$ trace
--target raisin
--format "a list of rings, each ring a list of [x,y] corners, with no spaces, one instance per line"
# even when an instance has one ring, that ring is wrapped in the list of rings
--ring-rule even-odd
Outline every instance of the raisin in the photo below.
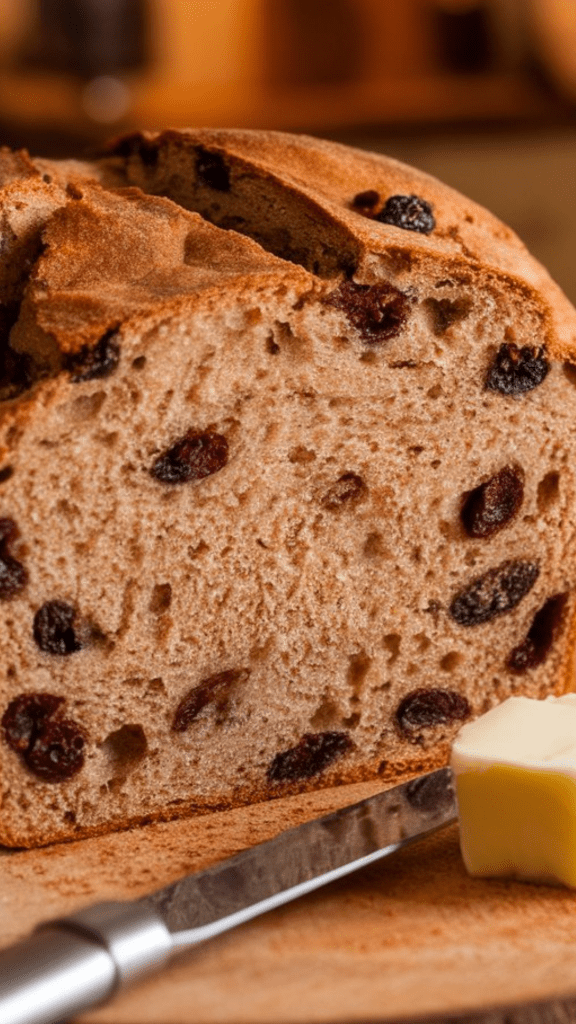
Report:
[[[365,216],[372,216],[375,208],[380,202],[380,194],[375,190],[370,189],[357,194],[352,201],[351,206],[357,212],[361,213]]]
[[[21,591],[26,585],[28,581],[28,573],[24,566],[10,554],[10,544],[18,532],[15,522],[8,518],[1,518],[0,523],[0,600],[8,600]]]
[[[515,673],[520,674],[543,663],[546,659],[562,624],[566,604],[568,597],[568,591],[553,596],[547,600],[535,615],[525,640],[512,651],[507,662],[507,667]]]
[[[148,140],[142,137],[134,148],[136,154],[144,165],[148,167],[156,167],[159,157],[159,142]]]
[[[321,500],[321,504],[327,509],[331,511],[340,511],[344,506],[349,507],[355,505],[364,499],[367,495],[368,489],[362,478],[353,472],[349,472],[344,474],[330,487]]]
[[[532,588],[538,577],[540,570],[538,565],[532,562],[508,560],[475,579],[460,591],[453,599],[449,608],[450,615],[459,624],[466,627],[475,626],[489,621],[514,609]]]
[[[221,154],[209,151],[199,146],[196,151],[197,155],[196,166],[196,170],[198,177],[203,184],[215,190],[225,192],[230,190],[230,171]]]
[[[334,761],[340,757],[351,748],[352,743],[347,733],[341,732],[306,733],[296,746],[278,754],[274,758],[268,770],[268,780],[275,782],[284,782],[297,781],[310,778],[322,772]]]
[[[176,484],[202,479],[222,469],[228,463],[228,442],[224,436],[209,431],[202,433],[190,431],[156,459],[150,471],[151,475],[163,483]]]
[[[403,735],[409,737],[414,737],[422,728],[445,724],[466,719],[471,713],[470,705],[465,697],[453,690],[434,688],[420,688],[411,692],[402,700],[397,709],[395,715],[398,726]]]
[[[525,346],[519,349],[514,343],[502,343],[487,373],[485,384],[485,388],[505,395],[512,396],[524,393],[534,389],[542,383],[548,374],[550,367],[544,346]]]
[[[25,763],[31,771],[44,781],[55,783],[64,781],[74,775],[83,767],[85,739],[82,731],[76,722],[69,720],[53,721],[49,719],[38,730],[30,747],[23,756]]]
[[[12,477],[14,473],[14,469],[11,465],[7,465],[0,470],[0,484],[5,482]]]
[[[230,698],[233,688],[247,679],[250,673],[250,669],[235,669],[225,671],[209,677],[204,680],[187,694],[180,703],[175,714],[172,725],[172,731],[185,732],[205,706],[214,704],[216,716],[216,724],[222,724],[226,717],[229,708]]]
[[[34,638],[38,646],[43,652],[56,655],[66,656],[80,650],[82,646],[78,639],[74,628],[77,614],[73,607],[61,601],[51,601],[45,603],[36,613],[34,617],[33,632]]]
[[[461,521],[468,535],[475,538],[487,538],[504,528],[517,514],[523,502],[524,488],[524,473],[520,467],[506,466],[486,482],[463,496],[461,512]]]
[[[157,164],[159,156],[159,145],[157,141],[147,139],[138,132],[123,137],[108,148],[108,152],[121,157],[128,158],[135,156],[139,157],[143,164],[151,167]]]
[[[367,344],[379,344],[397,335],[407,322],[410,305],[408,297],[399,290],[387,283],[370,286],[357,284],[352,281],[346,281],[327,299],[327,303],[343,311],[352,325],[357,329]]]
[[[15,751],[19,753],[25,752],[31,744],[33,736],[45,719],[51,717],[64,701],[64,698],[45,692],[23,693],[11,701],[3,715],[1,722],[4,731],[7,744]]]
[[[407,803],[416,810],[426,813],[438,812],[451,804],[454,798],[453,785],[449,774],[443,770],[413,780],[406,785],[405,795]]]
[[[28,354],[16,352],[10,345],[10,334],[20,315],[20,302],[11,302],[4,304],[0,303],[0,400],[3,401],[15,398],[31,387],[34,381],[35,373],[33,361]]]
[[[396,226],[403,229],[428,234],[434,230],[436,224],[431,205],[425,200],[415,195],[394,195],[389,198],[380,212],[376,215],[375,219],[380,222]]]
[[[94,346],[82,346],[78,352],[66,354],[64,361],[64,367],[72,374],[71,378],[72,382],[77,383],[110,376],[117,368],[120,355],[120,347],[118,341],[117,329],[115,328],[105,333]]]
[[[20,755],[27,766],[33,773],[46,782],[62,782],[77,773],[84,764],[85,735],[81,727],[74,720],[55,718],[59,708],[64,704],[64,698],[48,693],[23,693],[10,703],[1,719],[6,741],[11,748]]]

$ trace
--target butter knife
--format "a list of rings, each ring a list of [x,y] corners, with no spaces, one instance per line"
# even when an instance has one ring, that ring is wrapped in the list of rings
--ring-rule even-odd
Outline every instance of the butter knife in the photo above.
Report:
[[[0,952],[0,1024],[57,1024],[108,1000],[118,992],[163,968],[175,955],[266,912],[377,861],[457,819],[457,809],[451,770],[443,768],[395,787],[356,804],[304,824],[196,874],[189,875],[138,901],[99,903],[67,917],[42,924],[25,940]]]

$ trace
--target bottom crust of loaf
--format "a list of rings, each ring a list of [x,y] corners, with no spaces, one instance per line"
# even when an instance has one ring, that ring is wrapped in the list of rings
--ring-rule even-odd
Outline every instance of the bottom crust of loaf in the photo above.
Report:
[[[50,845],[54,843],[69,842],[156,823],[222,812],[254,804],[312,793],[318,791],[350,786],[362,783],[381,783],[382,789],[389,788],[395,782],[430,772],[447,764],[450,756],[450,744],[444,744],[428,754],[423,753],[421,758],[400,763],[382,769],[382,764],[373,763],[345,773],[332,772],[321,779],[287,783],[273,794],[268,787],[247,787],[211,800],[182,801],[178,806],[156,809],[149,814],[112,819],[100,824],[87,826],[76,825],[63,830],[42,830],[41,824],[21,829],[9,827],[0,831],[0,843],[10,848],[23,849]]]

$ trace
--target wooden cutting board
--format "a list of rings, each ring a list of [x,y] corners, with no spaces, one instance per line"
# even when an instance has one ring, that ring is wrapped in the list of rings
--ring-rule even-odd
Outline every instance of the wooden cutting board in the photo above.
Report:
[[[462,1018],[484,1024],[531,1024],[576,1021],[576,893],[550,887],[468,878],[461,863],[456,827],[450,827],[372,867],[197,948],[163,974],[81,1018],[82,1024],[339,1024],[407,1020],[421,1017]],[[0,853],[0,946],[15,942],[41,920],[101,899],[134,898],[273,835],[285,828],[371,794],[375,787],[363,784],[180,822],[158,825],[41,850]]]

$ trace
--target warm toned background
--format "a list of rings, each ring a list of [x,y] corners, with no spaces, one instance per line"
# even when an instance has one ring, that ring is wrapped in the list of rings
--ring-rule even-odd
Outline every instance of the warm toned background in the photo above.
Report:
[[[0,0],[0,141],[52,155],[76,153],[98,145],[107,135],[134,127],[176,125],[262,127],[309,132],[388,152],[434,173],[491,208],[514,227],[576,302],[576,188],[576,5],[573,0]]]
[[[431,172],[483,204],[512,225],[576,303],[576,0],[0,0],[0,145],[25,146],[39,155],[64,156],[95,152],[106,137],[131,128],[196,125],[232,126],[302,131],[388,153]],[[515,1002],[518,1008],[482,1017],[482,1024],[569,1024],[576,1013],[576,907],[574,894],[547,888],[467,879],[460,860],[454,829],[396,857],[393,862],[342,883],[220,940],[111,1008],[89,1015],[94,1024],[263,1024],[391,1020],[432,1013],[447,1016]],[[320,794],[297,805],[273,804],[29,853],[0,851],[0,947],[23,934],[39,919],[99,898],[132,897],[271,835],[285,826],[362,795],[356,791]],[[529,1008],[533,1000],[544,1000],[545,1009]]]

